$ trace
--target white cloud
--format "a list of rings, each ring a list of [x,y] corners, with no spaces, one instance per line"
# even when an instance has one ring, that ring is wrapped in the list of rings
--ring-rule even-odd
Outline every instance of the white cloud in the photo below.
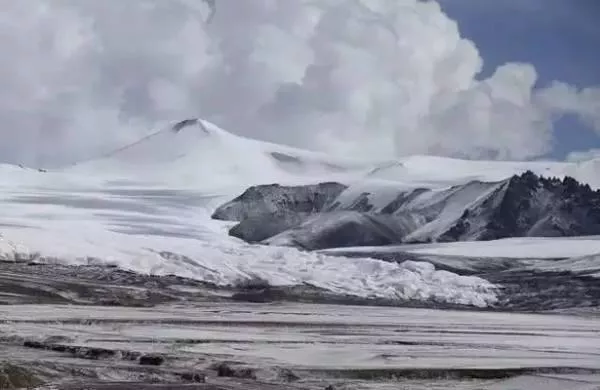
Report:
[[[3,49],[0,73],[0,117],[2,121],[0,150],[5,160],[29,163],[69,161],[127,142],[161,123],[200,115],[235,133],[337,153],[358,153],[389,157],[414,153],[429,153],[468,157],[531,158],[545,154],[551,147],[553,117],[571,112],[600,129],[599,109],[600,89],[577,90],[560,83],[535,91],[536,71],[531,65],[514,63],[501,66],[488,80],[475,80],[483,65],[474,43],[461,38],[457,24],[448,18],[435,1],[397,0],[217,0],[218,11],[210,24],[204,24],[210,11],[204,1],[184,0],[79,1],[74,0],[0,1],[0,45]]]
[[[600,148],[591,149],[580,151],[573,151],[567,155],[566,160],[572,162],[579,162],[591,160],[600,158]]]
[[[572,114],[577,116],[594,130],[600,134],[600,88],[586,88],[580,89],[562,82],[555,82],[546,88],[539,91],[538,94],[540,105],[545,106],[547,110],[560,115],[568,114]]]

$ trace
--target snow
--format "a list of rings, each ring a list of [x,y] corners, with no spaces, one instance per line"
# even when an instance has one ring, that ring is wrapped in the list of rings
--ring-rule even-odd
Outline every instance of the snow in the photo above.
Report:
[[[158,353],[171,357],[169,368],[190,367],[189,362],[201,369],[201,363],[212,364],[214,359],[227,359],[260,368],[288,368],[302,372],[330,370],[341,374],[340,370],[379,370],[388,371],[408,369],[413,372],[444,371],[451,377],[458,369],[493,370],[498,374],[508,374],[520,368],[554,367],[552,376],[582,380],[595,378],[584,374],[599,369],[600,335],[596,318],[576,316],[428,310],[417,309],[298,304],[207,303],[190,306],[161,306],[150,308],[92,307],[68,305],[48,305],[0,306],[0,331],[6,337],[41,341],[60,336],[79,346]],[[407,378],[401,378],[402,385],[381,377],[374,388],[385,382],[392,388],[412,388]],[[438,386],[417,388],[455,388],[458,383],[449,382],[447,387],[437,382]],[[486,388],[474,382],[463,388]],[[365,388],[359,384],[342,388]],[[573,371],[574,366],[582,368],[580,374]],[[516,387],[533,390],[543,387]],[[495,389],[512,389],[498,385]],[[203,340],[194,344],[189,340]],[[35,361],[45,360],[38,356]]]
[[[75,165],[67,169],[68,173],[100,174],[138,182],[149,183],[161,186],[166,184],[203,191],[219,191],[237,189],[264,182],[286,184],[308,183],[332,177],[349,178],[348,173],[362,168],[362,164],[342,159],[327,158],[319,154],[236,136],[204,121],[199,125],[188,126],[176,133],[167,129],[156,132],[138,142],[101,158],[89,160]],[[288,157],[287,162],[281,162],[271,154]]]
[[[543,271],[560,272],[566,272],[564,271],[582,273],[592,277],[596,277],[600,278],[600,255],[595,254],[587,256],[577,257],[556,261],[549,262],[539,261],[533,261],[527,268]]]
[[[541,176],[562,178],[566,176],[570,176],[581,182],[587,183],[594,188],[600,188],[600,177],[597,173],[600,169],[600,159],[577,162],[533,161],[520,162],[503,161],[467,160],[430,156],[410,156],[399,160],[392,164],[382,164],[370,173],[368,177],[385,180],[398,181],[418,184],[424,187],[434,187],[442,185],[450,186],[476,180],[483,181],[500,181],[513,175],[522,173],[529,170]]]
[[[429,204],[438,204],[443,207],[440,213],[435,219],[412,232],[406,239],[415,241],[424,240],[428,238],[436,238],[448,230],[461,216],[466,209],[471,209],[485,201],[491,195],[502,188],[504,182],[499,182],[492,185],[487,183],[473,182],[456,190],[452,190],[444,192],[437,192],[425,193],[415,199],[416,202],[410,202],[404,207],[408,208],[415,207],[414,203],[420,202],[424,208]],[[438,199],[426,199],[433,195]]]
[[[359,188],[365,183],[379,183],[380,187],[447,189],[449,185],[474,178],[481,180],[499,180],[533,167],[539,173],[591,175],[590,165],[566,163],[507,163],[463,161],[420,156],[392,162],[351,160],[238,137],[202,120],[178,131],[162,130],[112,154],[83,162],[63,169],[46,172],[13,166],[0,166],[0,201],[4,204],[0,233],[0,248],[5,259],[32,258],[71,264],[83,264],[91,262],[111,263],[136,272],[159,274],[173,274],[228,286],[244,279],[261,278],[274,285],[311,284],[340,294],[393,299],[422,299],[485,306],[495,301],[496,288],[485,280],[436,270],[431,264],[407,262],[401,265],[370,259],[342,258],[284,248],[249,245],[226,235],[228,223],[211,220],[210,215],[217,206],[237,195],[250,185],[275,183],[286,184],[305,184],[326,181],[338,181]],[[542,249],[554,248],[553,242],[517,241],[510,242],[441,244],[415,250],[430,253],[509,253],[514,255],[539,257]],[[556,246],[554,256],[591,254],[591,246],[600,253],[600,241],[589,240],[571,244],[568,240]],[[381,203],[394,196],[391,191],[381,196]]]
[[[415,249],[403,248],[408,252],[422,254],[457,256],[518,258],[533,258],[544,259],[567,258],[600,254],[600,238],[591,237],[587,239],[577,238],[513,238],[490,241],[443,243],[435,244],[426,244]]]
[[[73,305],[0,305],[0,331],[5,339],[4,351],[12,362],[50,368],[70,366],[79,373],[86,362],[52,353],[21,348],[22,340],[90,348],[157,354],[168,357],[167,372],[204,371],[224,359],[245,367],[253,367],[261,381],[275,380],[274,375],[286,369],[302,375],[301,385],[323,389],[326,382],[336,383],[342,388],[379,389],[405,389],[586,390],[597,389],[600,384],[600,336],[597,317],[463,311],[451,311],[380,307],[365,307],[284,303],[278,305],[217,302],[206,302],[195,305],[159,306],[150,308],[108,307]],[[132,377],[119,372],[131,368],[131,363],[116,359],[97,364],[101,378],[128,381]],[[479,380],[463,377],[466,370],[483,375],[491,374],[500,379]],[[355,374],[370,371],[374,377],[369,381],[353,380]],[[403,376],[411,374],[436,374],[414,380]],[[514,375],[520,371],[531,373],[527,375]],[[152,370],[158,379],[162,372]],[[389,376],[399,374],[395,381]]]
[[[46,221],[38,220],[36,228],[4,227],[0,247],[5,261],[22,258],[70,264],[110,263],[137,272],[159,275],[175,274],[225,286],[234,285],[241,280],[258,278],[266,280],[273,285],[297,285],[305,283],[337,293],[365,297],[393,299],[434,299],[483,307],[496,301],[494,285],[478,278],[460,276],[443,271],[436,271],[431,264],[417,263],[393,264],[370,259],[346,259],[299,251],[295,249],[248,245],[227,237],[218,224],[200,215],[197,222],[187,221],[189,230],[195,233],[193,239],[175,229],[186,224],[184,220],[155,220],[155,228],[164,228],[158,233],[129,234],[110,230],[111,218],[93,220],[74,213],[69,217],[58,210],[62,220],[51,218],[47,208]],[[30,213],[36,206],[26,205]]]
[[[521,259],[567,259],[600,255],[600,237],[594,236],[586,237],[571,237],[551,238],[533,237],[500,239],[491,241],[472,241],[441,243],[397,245],[382,247],[357,247],[329,249],[321,252],[327,253],[346,252],[360,253],[379,252],[397,253],[402,252],[429,255],[488,258]]]

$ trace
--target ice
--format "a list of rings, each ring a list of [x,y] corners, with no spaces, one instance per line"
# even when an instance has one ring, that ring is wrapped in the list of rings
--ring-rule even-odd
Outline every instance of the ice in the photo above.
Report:
[[[383,247],[357,247],[329,249],[325,251],[330,253],[343,252],[367,253],[375,251],[381,253],[385,252],[396,253],[403,252],[427,255],[454,256],[458,257],[481,258],[528,259],[569,259],[568,266],[566,266],[567,262],[552,262],[558,270],[561,265],[568,268],[575,267],[572,271],[589,263],[597,263],[600,258],[600,237],[594,236],[574,237],[549,238],[535,237],[511,238],[488,241],[472,241],[424,244],[395,245]]]
[[[249,245],[228,236],[226,232],[230,224],[211,220],[210,216],[215,207],[237,195],[249,185],[273,183],[298,184],[337,181],[360,188],[362,184],[379,183],[381,188],[389,188],[373,198],[383,204],[397,193],[389,189],[424,187],[438,189],[469,179],[492,180],[503,179],[530,168],[541,174],[591,176],[590,164],[473,162],[420,156],[396,161],[359,161],[291,148],[235,136],[205,121],[192,121],[177,132],[166,128],[111,154],[48,172],[13,166],[0,166],[0,201],[4,203],[0,247],[4,259],[34,259],[72,264],[109,263],[141,273],[173,274],[229,286],[245,279],[261,278],[274,285],[306,284],[323,288],[335,293],[392,299],[417,299],[485,306],[496,301],[496,287],[481,278],[461,276],[436,269],[430,264],[406,262],[400,265],[367,258],[357,259],[342,258],[284,248]],[[426,253],[458,253],[525,256],[553,252],[554,257],[600,253],[600,240],[570,242],[514,240],[495,243],[460,243],[449,245],[434,245],[414,250]],[[461,204],[477,200],[468,198],[456,200]]]
[[[575,257],[562,260],[549,262],[545,261],[534,261],[528,267],[538,270],[553,272],[571,272],[585,274],[589,276],[600,278],[600,255],[594,255],[579,257]]]
[[[0,243],[0,248],[7,260],[23,257],[44,256],[41,260],[72,264],[88,264],[92,262],[110,263],[136,272],[163,275],[173,274],[205,281],[225,286],[234,285],[242,280],[259,278],[268,281],[271,285],[288,286],[307,284],[326,289],[332,292],[372,298],[433,300],[485,307],[496,300],[495,286],[479,278],[462,276],[434,269],[431,264],[407,262],[401,265],[370,259],[348,259],[298,251],[294,249],[247,245],[226,237],[222,233],[205,231],[203,240],[178,237],[118,234],[107,230],[94,228],[88,223],[79,224],[75,222],[64,228],[37,230],[18,228],[7,229]]]
[[[600,239],[596,237],[582,238],[530,238],[513,238],[490,241],[446,243],[423,245],[414,248],[407,246],[403,249],[409,252],[423,254],[481,257],[524,258],[554,259],[586,256],[600,253]]]

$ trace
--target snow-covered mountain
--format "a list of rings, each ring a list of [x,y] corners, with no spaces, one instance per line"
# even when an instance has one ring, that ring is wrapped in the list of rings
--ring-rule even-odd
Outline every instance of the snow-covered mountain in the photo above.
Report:
[[[333,158],[321,154],[233,135],[208,122],[192,119],[177,123],[171,128],[161,129],[136,142],[103,156],[78,163],[64,170],[68,173],[89,175],[90,173],[97,177],[118,178],[162,186],[166,184],[193,190],[221,192],[226,195],[232,195],[238,189],[256,184],[271,183],[309,183],[333,177],[349,179],[368,169],[369,164],[342,158]]]
[[[256,140],[234,135],[206,121],[192,119],[177,123],[173,128],[162,129],[138,141],[106,155],[78,163],[60,171],[87,175],[119,177],[130,179],[142,179],[161,184],[168,183],[188,188],[204,190],[208,188],[222,189],[233,185],[237,187],[271,183],[286,184],[315,183],[325,181],[337,181],[358,186],[379,184],[382,188],[390,184],[409,188],[441,188],[473,181],[500,181],[528,171],[547,177],[561,178],[569,176],[594,188],[600,188],[600,159],[576,162],[535,161],[531,162],[476,161],[427,156],[412,156],[392,161],[368,160],[358,160],[345,156],[334,156]]]
[[[545,176],[562,178],[568,175],[595,188],[600,187],[600,161],[573,163],[543,162],[501,162],[469,161],[419,156],[390,161],[357,161],[351,158],[332,156],[235,136],[205,121],[189,120],[150,135],[136,143],[109,154],[57,170],[43,171],[12,166],[0,166],[0,199],[3,203],[0,248],[6,260],[21,259],[71,264],[110,263],[136,272],[177,275],[206,281],[219,285],[234,285],[243,280],[262,279],[275,286],[311,285],[334,293],[399,300],[411,299],[484,306],[497,302],[498,286],[482,278],[438,270],[429,262],[389,261],[364,256],[343,257],[276,246],[289,238],[275,234],[298,223],[309,223],[307,230],[358,218],[380,230],[390,240],[381,242],[377,236],[361,244],[379,244],[440,238],[460,221],[471,224],[464,234],[474,239],[477,232],[473,218],[489,221],[490,215],[476,212],[485,198],[500,199],[499,193],[508,191],[513,175],[531,171]],[[294,204],[264,203],[263,207],[284,218],[264,220],[272,245],[249,244],[228,235],[228,230],[254,212],[253,218],[263,218],[259,207],[229,207],[229,214],[218,220],[210,217],[223,210],[223,205],[244,193],[278,191],[285,186],[309,186],[320,187],[317,198],[312,191],[293,191]],[[371,216],[374,210],[391,217],[385,221]],[[310,219],[326,216],[330,219],[309,225]],[[401,239],[394,236],[397,226],[404,230]],[[589,246],[589,255],[600,252],[600,248]],[[338,245],[347,246],[342,235]],[[536,230],[527,224],[527,233]],[[466,208],[475,210],[464,215]]]

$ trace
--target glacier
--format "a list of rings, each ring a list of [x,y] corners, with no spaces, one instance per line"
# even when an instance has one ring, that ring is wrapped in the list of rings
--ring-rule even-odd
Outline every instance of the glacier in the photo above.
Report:
[[[5,261],[28,261],[76,265],[87,264],[108,264],[144,274],[181,276],[229,287],[244,280],[261,279],[274,286],[310,285],[338,294],[374,298],[444,302],[482,307],[496,303],[498,286],[480,277],[462,275],[439,269],[427,262],[388,262],[369,257],[347,257],[299,250],[295,248],[249,244],[226,234],[235,223],[210,218],[218,206],[232,199],[250,186],[262,184],[305,185],[323,182],[338,182],[348,186],[348,193],[359,194],[364,186],[381,188],[378,195],[382,204],[393,195],[391,188],[445,190],[452,186],[474,180],[492,181],[501,180],[528,170],[549,176],[571,176],[597,189],[600,185],[596,168],[600,168],[600,159],[574,163],[550,162],[510,162],[472,161],[423,156],[416,156],[390,161],[364,160],[328,155],[236,136],[206,121],[193,119],[181,124],[176,132],[171,128],[158,130],[137,142],[110,153],[58,169],[47,170],[7,165],[0,166],[0,197],[4,207],[0,240],[1,257]],[[532,251],[538,258],[557,249],[578,256],[594,255],[600,252],[600,239],[552,241],[551,245],[532,238],[524,238],[516,242],[457,243],[437,244],[413,250],[458,255],[479,251],[493,257],[504,251]]]

